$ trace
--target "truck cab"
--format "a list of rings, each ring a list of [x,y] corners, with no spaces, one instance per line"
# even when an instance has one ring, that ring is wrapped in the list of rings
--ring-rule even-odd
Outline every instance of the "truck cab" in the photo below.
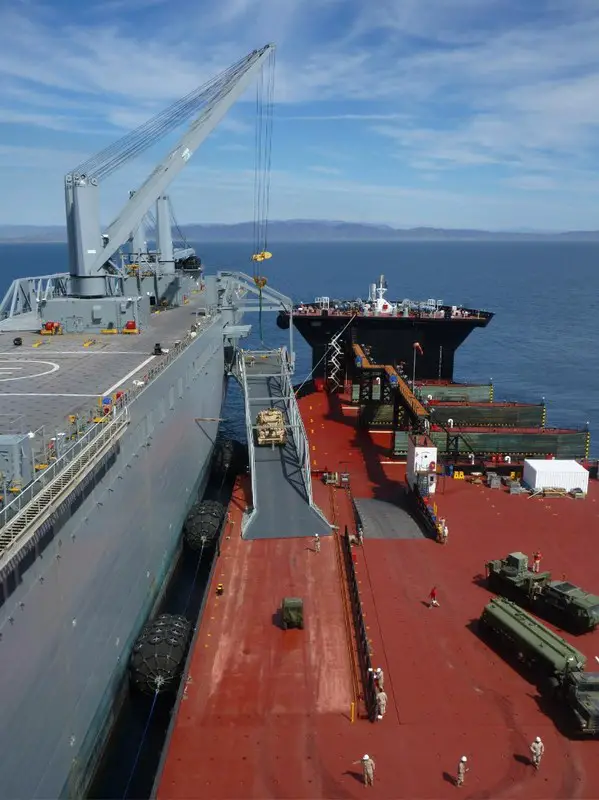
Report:
[[[544,589],[543,594],[543,602],[547,607],[548,612],[552,611],[563,618],[568,627],[579,632],[592,631],[599,623],[599,597],[588,593],[568,581],[550,581]]]

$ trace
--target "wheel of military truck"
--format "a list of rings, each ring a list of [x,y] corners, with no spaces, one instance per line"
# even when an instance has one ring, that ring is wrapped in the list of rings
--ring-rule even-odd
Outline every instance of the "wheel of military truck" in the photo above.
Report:
[[[216,501],[204,501],[197,506],[195,513],[188,516],[184,529],[185,540],[190,549],[194,551],[201,551],[214,547],[217,541],[225,514],[225,507]]]

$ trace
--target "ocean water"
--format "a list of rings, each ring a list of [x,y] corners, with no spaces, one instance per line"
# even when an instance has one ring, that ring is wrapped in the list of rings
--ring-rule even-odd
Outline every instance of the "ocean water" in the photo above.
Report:
[[[599,269],[599,243],[485,242],[359,243],[285,243],[270,246],[274,256],[263,269],[271,284],[297,301],[309,301],[320,294],[336,298],[366,298],[369,284],[384,272],[391,298],[438,299],[448,303],[490,310],[497,314],[486,329],[474,331],[456,354],[456,380],[483,381],[494,379],[496,399],[538,402],[544,397],[548,405],[548,425],[582,427],[589,421],[592,434],[591,455],[599,457]],[[39,275],[66,270],[66,245],[12,245],[0,244],[0,291],[4,292],[13,278],[25,275]],[[252,273],[251,245],[204,242],[194,244],[208,272],[224,267]],[[276,328],[274,314],[264,314],[262,339],[267,347],[285,343],[288,334]],[[298,378],[308,375],[311,363],[309,349],[298,334],[295,338]],[[241,430],[241,405],[234,391],[228,404],[228,429]],[[254,324],[250,345],[259,345],[258,319],[247,319]]]

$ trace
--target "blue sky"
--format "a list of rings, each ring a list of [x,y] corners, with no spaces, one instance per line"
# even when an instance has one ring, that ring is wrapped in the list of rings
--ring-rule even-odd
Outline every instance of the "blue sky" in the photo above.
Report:
[[[0,7],[0,224],[63,224],[63,175],[71,168],[254,49],[270,41],[277,43],[276,97],[270,207],[272,219],[316,218],[388,223],[392,225],[554,230],[599,228],[599,0],[210,0],[54,0],[45,4],[30,0],[11,0]],[[234,222],[253,218],[253,185],[255,88],[251,88],[190,162],[170,191],[180,222]],[[138,185],[166,151],[170,140],[113,176],[102,187],[103,219],[110,221],[124,203],[129,189]]]

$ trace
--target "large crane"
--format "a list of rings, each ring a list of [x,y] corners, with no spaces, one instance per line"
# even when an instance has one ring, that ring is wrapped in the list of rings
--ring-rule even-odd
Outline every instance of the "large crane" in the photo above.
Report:
[[[107,279],[115,270],[111,260],[120,247],[130,238],[154,203],[163,199],[168,186],[245,90],[252,78],[274,53],[274,45],[270,44],[251,53],[210,81],[120,140],[86,161],[65,177],[65,192],[70,272],[70,295],[82,298],[101,298],[113,293],[107,290]],[[99,183],[132,158],[140,154],[197,112],[199,106],[201,110],[186,132],[161,164],[157,166],[138,190],[132,193],[126,206],[102,234],[99,203]],[[166,224],[161,216],[158,228]],[[158,216],[163,205],[158,202]]]

